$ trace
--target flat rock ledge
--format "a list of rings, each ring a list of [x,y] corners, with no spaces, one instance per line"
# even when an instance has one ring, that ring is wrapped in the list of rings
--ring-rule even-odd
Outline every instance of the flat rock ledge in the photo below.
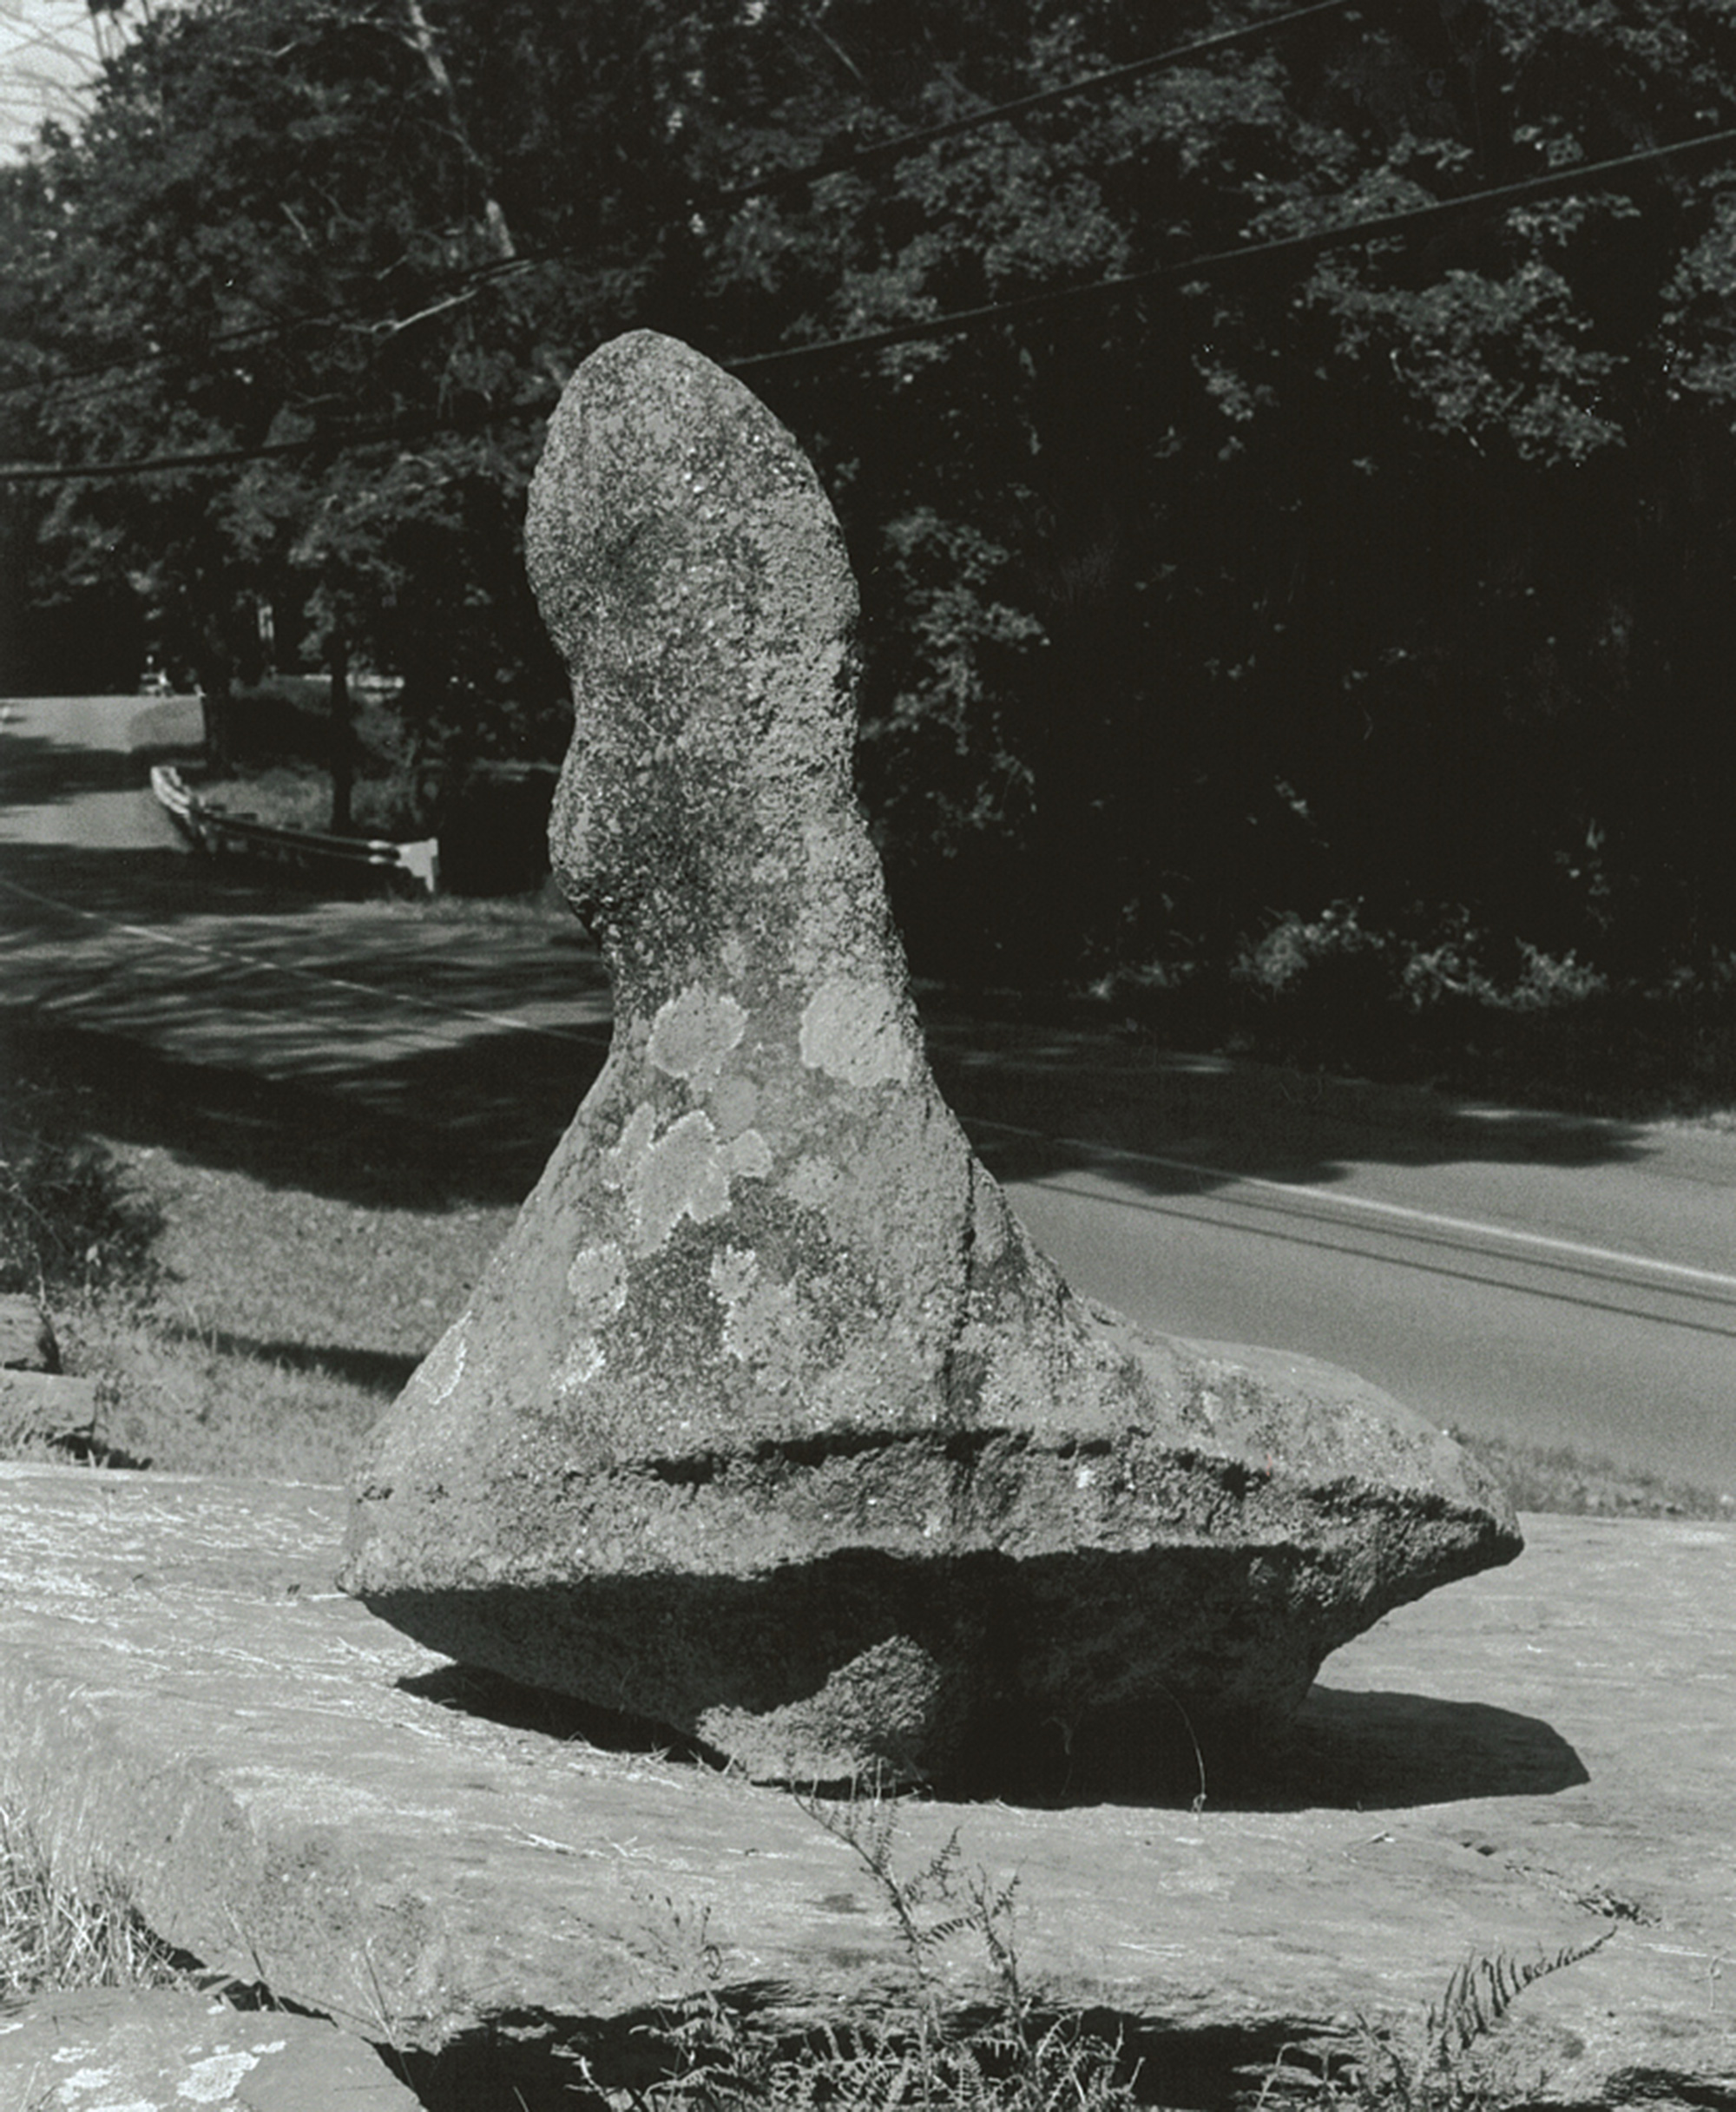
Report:
[[[898,1981],[898,1948],[855,1858],[788,1797],[635,1745],[621,1728],[538,1713],[569,1707],[462,1673],[334,1589],[345,1492],[14,1464],[0,1466],[0,1809],[49,1847],[63,1876],[124,1882],[153,1929],[204,1963],[390,2050],[425,2105],[558,2104],[582,2056],[602,2081],[643,2072],[646,2023],[699,1982],[694,1931],[702,1918],[729,1998],[779,2026],[881,2010]],[[1230,1803],[1208,1779],[1201,1804],[1135,1794],[1054,1806],[906,1801],[898,1811],[896,1860],[914,1871],[957,1829],[967,1866],[1020,1878],[1022,1965],[1046,2001],[1092,2007],[1124,2027],[1161,2102],[1223,2105],[1235,2069],[1353,2018],[1416,2019],[1469,1955],[1532,1957],[1614,1931],[1598,1954],[1529,1990],[1509,2019],[1539,2103],[1736,2105],[1736,1985],[1729,1920],[1736,1871],[1729,1817],[1736,1766],[1736,1527],[1531,1517],[1522,1557],[1397,1611],[1340,1651],[1298,1714],[1292,1744]],[[963,2010],[988,1992],[985,1964],[963,1946],[946,1960],[948,1997]]]
[[[368,2045],[328,2023],[277,2010],[238,2010],[214,1996],[167,1988],[141,1990],[102,1987],[42,1995],[0,2013],[0,2102],[30,2112],[186,2112],[187,2107],[233,2108],[234,2112],[417,2112],[418,2101]]]

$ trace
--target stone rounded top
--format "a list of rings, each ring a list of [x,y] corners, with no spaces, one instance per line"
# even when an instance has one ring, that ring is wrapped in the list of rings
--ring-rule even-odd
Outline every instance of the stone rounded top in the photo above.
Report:
[[[554,415],[529,496],[526,562],[544,620],[578,683],[609,670],[642,669],[698,650],[714,664],[744,646],[772,652],[848,635],[857,619],[857,594],[835,518],[813,470],[794,438],[743,385],[685,343],[642,329],[604,344],[576,370]]]
[[[859,605],[841,533],[822,488],[797,442],[746,388],[691,347],[655,332],[640,330],[602,346],[577,369],[555,414],[529,497],[526,562],[543,617],[572,674],[577,728],[591,773],[618,764],[636,789],[645,764],[707,804],[755,806],[782,780],[847,782],[854,730],[853,644]]]
[[[841,532],[819,482],[794,438],[744,385],[687,345],[645,330],[601,346],[575,372],[553,418],[529,501],[526,562],[541,609],[571,674],[575,725],[550,825],[551,863],[568,895],[601,937],[625,999],[653,984],[666,992],[714,964],[733,934],[761,956],[813,952],[814,932],[792,947],[792,924],[818,928],[832,954],[884,953],[878,872],[852,791],[858,601]]]

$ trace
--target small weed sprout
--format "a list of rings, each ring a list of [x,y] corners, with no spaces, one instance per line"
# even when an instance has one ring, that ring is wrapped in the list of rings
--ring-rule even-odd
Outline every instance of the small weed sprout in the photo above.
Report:
[[[898,1935],[910,1980],[911,2015],[897,2034],[890,2030],[873,2048],[881,2072],[872,2077],[884,2094],[871,2091],[847,2100],[852,2106],[908,2105],[925,2112],[1107,2112],[1134,2103],[1132,2076],[1123,2080],[1121,2047],[1089,2030],[1077,2015],[1062,2015],[1045,2023],[1021,1973],[1016,1931],[1017,1875],[998,1885],[984,1872],[966,1872],[956,1830],[914,1874],[901,1875],[893,1857],[898,1806],[872,1793],[837,1805],[805,1798],[801,1806],[824,1829],[851,1849],[871,1878]],[[990,2021],[966,2032],[950,2030],[943,2014],[939,1953],[963,1936],[976,1939],[995,1977],[996,1997]],[[895,2056],[900,2060],[900,2096],[884,2095],[885,2062]]]
[[[1016,1878],[997,1885],[983,1872],[967,1873],[956,1832],[913,1873],[901,1874],[895,1859],[897,1805],[876,1792],[835,1804],[812,1795],[798,1798],[803,1812],[854,1854],[870,1877],[896,1935],[904,1967],[905,2003],[883,2020],[820,2024],[781,2041],[734,2011],[721,1990],[722,1957],[703,1911],[689,1918],[667,1902],[672,1957],[681,1952],[700,1976],[698,1988],[671,2008],[657,2036],[675,2053],[674,2073],[647,2087],[605,2089],[591,2074],[588,2083],[616,2112],[746,2112],[762,2107],[781,2112],[1121,2112],[1136,2102],[1117,2046],[1088,2030],[1075,2015],[1043,2023],[1020,1975],[1015,1917]],[[971,1935],[983,1945],[997,1989],[990,2020],[970,2029],[954,2028],[945,2017],[940,1954],[946,1944]]]

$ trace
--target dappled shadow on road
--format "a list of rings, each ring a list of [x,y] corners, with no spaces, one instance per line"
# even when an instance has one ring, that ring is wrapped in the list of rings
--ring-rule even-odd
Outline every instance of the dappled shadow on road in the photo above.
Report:
[[[247,870],[163,850],[105,852],[0,845],[0,973],[19,1030],[24,1006],[101,1104],[99,1124],[125,1140],[366,1204],[521,1201],[590,1083],[607,1049],[608,990],[602,965],[576,923],[458,924],[408,905],[335,903]],[[1121,1035],[1083,1010],[1044,1018],[1016,1003],[968,1004],[934,990],[921,994],[937,1076],[991,1169],[1003,1179],[1053,1181],[1074,1169],[1111,1174],[1124,1195],[1183,1199],[1244,1179],[1326,1187],[1372,1161],[1408,1168],[1480,1161],[1568,1169],[1631,1161],[1647,1149],[1639,1128],[1615,1122],[1485,1109],[1417,1089],[1366,1085],[1164,1050]]]
[[[78,1091],[82,1127],[119,1143],[165,1150],[187,1163],[242,1173],[264,1185],[324,1194],[362,1207],[430,1210],[518,1204],[534,1184],[604,1052],[575,1067],[571,1049],[527,1053],[516,1035],[370,1067],[363,1093],[350,1080],[305,1082],[263,1076],[243,1068],[161,1055],[130,1039],[13,1010],[0,1012],[0,1049],[9,1070],[69,1086]]]
[[[187,1161],[365,1205],[433,1208],[522,1201],[599,1068],[608,1043],[607,979],[577,921],[457,924],[401,904],[361,905],[299,896],[174,853],[95,852],[0,845],[0,970],[10,1063],[81,1087],[89,1128],[122,1142],[163,1148]]]
[[[328,892],[302,880],[290,868],[254,866],[240,860],[202,857],[173,835],[173,824],[158,810],[163,840],[151,846],[94,850],[66,845],[0,842],[0,919],[10,927],[26,917],[56,912],[69,924],[96,920],[163,922],[227,914],[279,916],[289,920],[317,914]],[[134,778],[122,789],[136,788]]]

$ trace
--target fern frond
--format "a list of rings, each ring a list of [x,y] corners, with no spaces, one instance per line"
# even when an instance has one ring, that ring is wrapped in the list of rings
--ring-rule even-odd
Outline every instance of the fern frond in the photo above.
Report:
[[[922,1905],[932,1898],[944,1899],[951,1896],[956,1870],[963,1852],[957,1828],[915,1876],[898,1881],[906,1900],[912,1905]],[[887,1868],[890,1865],[891,1833],[889,1829],[887,1841]],[[882,1874],[880,1865],[875,1865],[876,1874]]]
[[[1496,2026],[1518,1997],[1536,1982],[1586,1958],[1602,1947],[1615,1931],[1608,1929],[1588,1943],[1564,1946],[1555,1954],[1526,1962],[1504,1952],[1464,1961],[1452,1974],[1440,2003],[1430,2008],[1425,2021],[1425,2036],[1433,2065],[1443,2066],[1467,2051]]]

